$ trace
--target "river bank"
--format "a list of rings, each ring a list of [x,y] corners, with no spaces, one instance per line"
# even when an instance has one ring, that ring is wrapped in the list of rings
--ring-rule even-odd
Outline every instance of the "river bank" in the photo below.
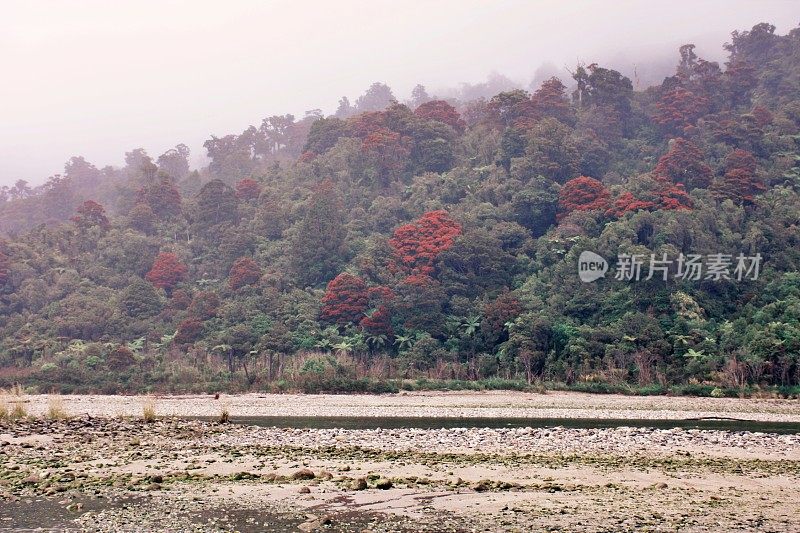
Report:
[[[417,428],[369,429],[264,427],[164,417],[148,423],[142,420],[142,403],[152,401],[159,415],[213,416],[225,403],[233,416],[268,412],[285,415],[372,416],[459,415],[482,416],[493,413],[584,413],[620,418],[620,413],[677,418],[704,413],[758,419],[798,420],[797,401],[702,399],[695,406],[681,398],[594,397],[576,394],[529,395],[522,393],[430,393],[401,396],[291,396],[253,395],[219,398],[61,397],[70,419],[29,418],[0,424],[0,531],[38,527],[61,531],[503,531],[557,530],[562,531],[798,531],[800,525],[800,435],[741,431],[662,429],[645,427],[587,428]],[[46,413],[49,398],[34,396],[24,398],[30,414]]]

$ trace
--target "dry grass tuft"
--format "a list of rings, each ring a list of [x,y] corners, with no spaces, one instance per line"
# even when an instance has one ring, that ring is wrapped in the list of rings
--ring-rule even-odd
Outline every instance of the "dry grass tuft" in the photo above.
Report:
[[[0,420],[7,420],[12,422],[27,417],[27,412],[25,408],[24,389],[18,384],[16,384],[8,390],[0,390]]]
[[[21,401],[16,401],[13,405],[9,414],[9,420],[14,421],[22,419],[28,417],[27,412],[24,405]]]
[[[49,399],[48,404],[48,411],[47,409],[46,417],[51,420],[65,420],[70,418],[65,407],[62,399],[58,396],[54,396]]]
[[[221,407],[221,411],[220,415],[219,420],[220,423],[224,424],[229,422],[230,415],[229,410],[227,404],[222,404]]]
[[[150,423],[156,421],[156,409],[155,400],[149,399],[144,402],[143,408],[143,421]]]

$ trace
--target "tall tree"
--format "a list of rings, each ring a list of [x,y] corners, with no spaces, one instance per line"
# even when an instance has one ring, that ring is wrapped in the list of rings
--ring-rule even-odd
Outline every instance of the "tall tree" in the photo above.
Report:
[[[372,84],[366,92],[356,100],[355,107],[359,113],[369,111],[380,111],[388,107],[395,99],[391,89],[388,85],[378,82]]]
[[[292,248],[292,261],[295,277],[301,285],[316,285],[327,282],[335,276],[347,258],[347,231],[344,225],[345,221],[342,201],[331,180],[325,180],[316,187],[307,204],[305,215],[298,225]]]
[[[78,208],[75,216],[71,220],[81,229],[85,230],[92,227],[98,227],[105,230],[109,228],[109,221],[103,206],[92,200],[87,200]]]
[[[157,181],[143,186],[138,192],[138,202],[149,206],[154,214],[161,219],[167,219],[175,217],[181,213],[181,195],[174,185],[168,178],[165,177]]]
[[[175,148],[169,149],[158,157],[157,162],[159,169],[175,180],[180,180],[189,175],[189,168],[188,157],[190,153],[190,149],[184,144],[178,144]]]
[[[232,222],[238,220],[237,203],[236,195],[233,189],[219,179],[215,179],[205,184],[196,196],[197,208],[195,219],[200,226],[205,228],[225,222]]]

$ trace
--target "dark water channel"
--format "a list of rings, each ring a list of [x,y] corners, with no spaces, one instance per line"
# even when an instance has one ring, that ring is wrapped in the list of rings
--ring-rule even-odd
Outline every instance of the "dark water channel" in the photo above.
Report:
[[[774,422],[765,422],[731,419],[672,419],[668,420],[561,418],[490,418],[480,417],[468,418],[446,417],[311,417],[254,416],[250,417],[231,417],[231,423],[269,427],[326,429],[336,428],[349,429],[389,429],[412,428],[425,429],[448,428],[519,428],[523,427],[540,428],[560,427],[590,429],[602,428],[631,427],[669,429],[673,428],[734,431],[792,434],[800,433],[800,423]]]

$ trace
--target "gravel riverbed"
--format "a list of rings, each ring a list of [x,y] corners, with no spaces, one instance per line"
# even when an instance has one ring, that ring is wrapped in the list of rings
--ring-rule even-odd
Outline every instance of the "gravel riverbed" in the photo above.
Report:
[[[752,421],[800,422],[800,402],[796,400],[673,397],[657,396],[650,397],[614,395],[597,395],[568,392],[550,392],[543,394],[506,391],[460,392],[407,392],[383,395],[338,395],[264,394],[224,395],[216,401],[209,395],[137,396],[89,395],[59,396],[68,412],[74,415],[106,416],[141,416],[143,403],[152,401],[157,414],[163,416],[218,416],[224,406],[233,417],[272,416],[381,417],[397,416],[414,417],[568,418],[623,419],[676,419],[714,417],[733,417]],[[49,395],[27,396],[28,411],[34,414],[43,414],[48,410]]]
[[[68,420],[29,419],[0,423],[0,530],[23,531],[38,527],[51,531],[472,531],[799,531],[800,521],[800,435],[758,432],[630,427],[583,429],[563,427],[529,428],[375,429],[304,429],[228,424],[163,416],[152,422],[142,421],[142,397],[63,397]],[[224,401],[233,415],[282,415],[375,416],[388,409],[392,416],[410,416],[409,411],[435,416],[465,410],[472,416],[486,416],[486,410],[506,410],[609,413],[620,419],[619,412],[665,413],[665,418],[684,418],[689,413],[725,413],[728,417],[798,421],[797,402],[785,400],[738,400],[651,398],[591,397],[567,394],[454,393],[381,396],[273,396],[156,398],[157,411],[163,415],[215,416]],[[45,412],[48,397],[27,397],[28,412]]]

